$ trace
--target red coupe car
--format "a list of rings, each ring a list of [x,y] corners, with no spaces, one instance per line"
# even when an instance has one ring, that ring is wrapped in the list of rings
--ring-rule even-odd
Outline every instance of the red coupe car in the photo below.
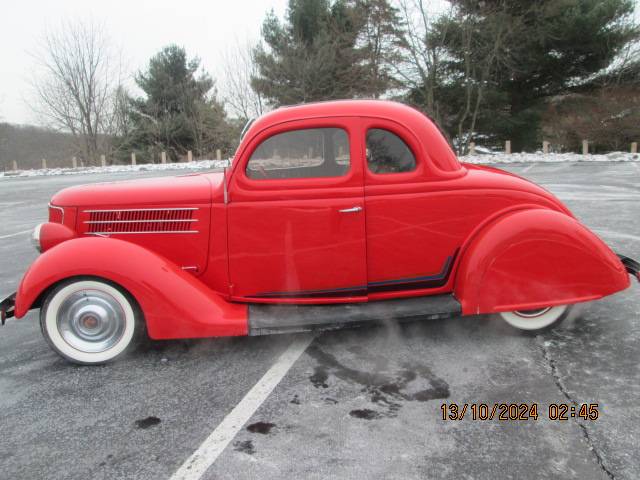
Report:
[[[49,206],[49,221],[35,228],[33,239],[42,254],[27,271],[16,293],[0,303],[3,323],[7,316],[23,317],[30,309],[39,308],[42,333],[56,352],[75,363],[94,364],[110,361],[126,351],[145,330],[152,339],[164,339],[263,334],[329,328],[395,319],[432,318],[497,313],[515,328],[537,332],[561,322],[573,304],[594,300],[629,287],[629,273],[639,276],[639,263],[615,253],[548,191],[515,175],[492,168],[461,164],[435,125],[418,111],[397,103],[381,101],[337,101],[277,109],[253,122],[245,133],[230,167],[224,172],[98,184],[68,188],[54,195]]]

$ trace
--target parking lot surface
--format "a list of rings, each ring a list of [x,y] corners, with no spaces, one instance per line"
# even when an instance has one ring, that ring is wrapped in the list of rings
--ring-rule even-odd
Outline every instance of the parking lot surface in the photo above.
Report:
[[[634,281],[631,288],[609,298],[582,306],[580,315],[561,324],[555,331],[535,336],[523,335],[489,315],[328,332],[309,338],[309,346],[282,372],[284,376],[248,416],[227,445],[204,472],[204,479],[279,478],[331,479],[394,478],[516,478],[637,479],[640,475],[640,285]],[[304,335],[151,342],[114,364],[98,367],[78,367],[65,362],[51,351],[40,334],[37,310],[21,320],[10,320],[0,333],[0,477],[15,479],[52,478],[123,478],[168,479],[195,453],[295,341],[300,342]],[[619,252],[640,260],[640,166],[636,163],[513,164],[503,168],[533,180],[559,196],[579,218]],[[141,172],[134,174],[99,174],[52,177],[0,179],[0,296],[14,292],[24,270],[37,256],[26,233],[36,224],[46,220],[48,199],[58,190],[71,185],[159,175]],[[462,420],[442,420],[441,404],[539,403],[539,420],[473,420],[469,414]],[[600,414],[598,420],[549,420],[548,405],[598,403]]]

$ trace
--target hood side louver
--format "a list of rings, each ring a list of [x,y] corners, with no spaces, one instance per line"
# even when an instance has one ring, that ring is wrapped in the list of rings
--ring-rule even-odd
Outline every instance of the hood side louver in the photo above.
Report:
[[[85,233],[97,235],[126,234],[175,233],[198,233],[196,226],[197,219],[193,218],[197,208],[174,208],[170,209],[137,209],[115,210],[87,210],[82,213],[88,214],[88,220],[83,221],[86,225]]]

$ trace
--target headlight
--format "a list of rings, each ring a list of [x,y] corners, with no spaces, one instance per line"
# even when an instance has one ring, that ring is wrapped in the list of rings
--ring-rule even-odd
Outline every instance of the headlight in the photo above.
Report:
[[[38,252],[42,252],[42,248],[40,240],[40,235],[41,229],[43,224],[38,224],[34,229],[31,235],[31,241],[34,247]]]

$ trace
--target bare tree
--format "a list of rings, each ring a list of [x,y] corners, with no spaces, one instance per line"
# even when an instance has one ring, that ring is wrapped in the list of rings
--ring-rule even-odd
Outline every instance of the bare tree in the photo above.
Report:
[[[405,54],[404,61],[396,64],[396,74],[401,82],[406,88],[421,93],[428,113],[440,124],[442,120],[442,112],[435,92],[438,86],[442,83],[444,72],[442,65],[442,57],[444,53],[444,46],[448,32],[444,30],[435,33],[434,24],[441,15],[452,15],[453,6],[448,13],[444,13],[432,7],[431,2],[422,0],[400,0],[398,6],[402,21],[406,28],[401,34],[400,43]]]
[[[258,76],[258,67],[254,58],[255,46],[249,41],[236,41],[234,46],[224,51],[223,56],[223,72],[221,84],[222,97],[231,114],[245,121],[261,115],[266,109],[265,102],[261,95],[254,90],[251,85],[251,78]]]
[[[47,31],[43,37],[40,49],[34,55],[42,71],[42,75],[36,75],[32,83],[35,96],[34,110],[46,119],[49,126],[72,134],[76,142],[79,155],[88,163],[95,163],[99,153],[103,152],[114,124],[113,114],[117,89],[119,82],[120,70],[108,38],[103,28],[92,22],[64,22],[56,31]]]

